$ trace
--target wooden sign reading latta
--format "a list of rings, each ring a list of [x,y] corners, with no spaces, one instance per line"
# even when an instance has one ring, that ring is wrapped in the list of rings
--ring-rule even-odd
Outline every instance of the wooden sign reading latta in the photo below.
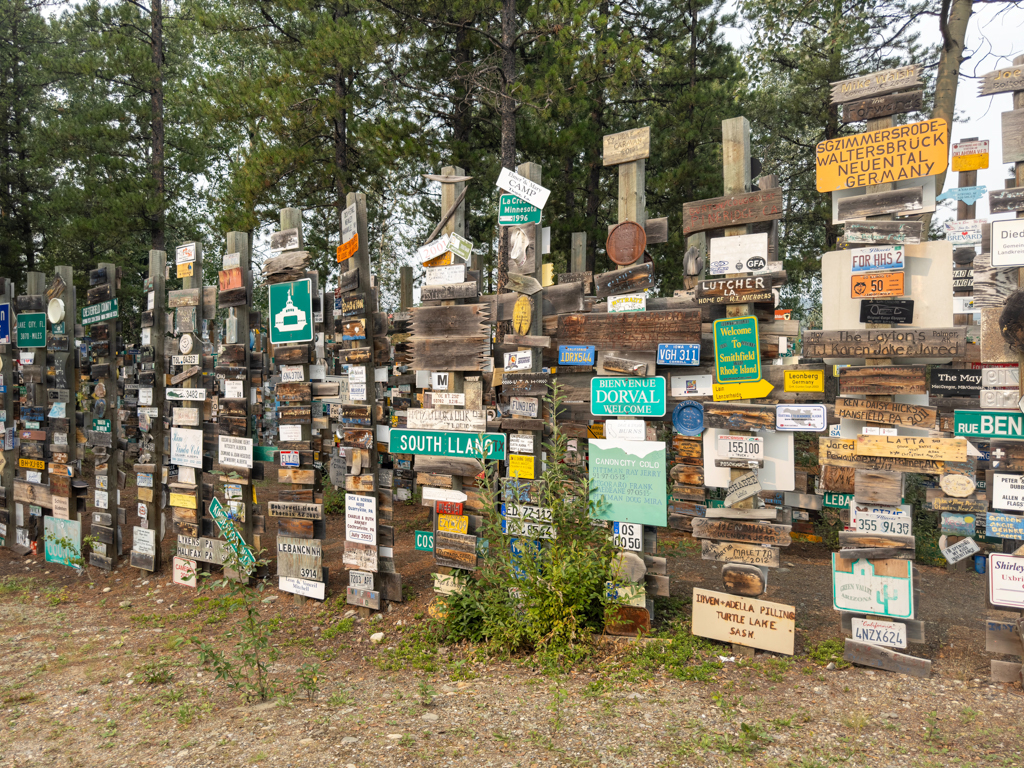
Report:
[[[794,654],[795,632],[795,607],[695,588],[693,594],[692,631],[696,635],[730,643],[734,643],[788,655]]]

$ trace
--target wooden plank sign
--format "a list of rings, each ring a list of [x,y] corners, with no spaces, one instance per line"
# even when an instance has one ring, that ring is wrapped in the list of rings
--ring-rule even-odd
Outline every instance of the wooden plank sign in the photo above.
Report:
[[[816,148],[817,190],[822,193],[936,175],[946,170],[948,162],[948,124],[944,119],[936,119],[826,140],[819,143]],[[902,152],[896,148],[912,141],[920,148],[915,152]]]
[[[925,366],[880,366],[878,367],[845,367],[839,369],[839,386],[841,395],[863,394],[867,395],[890,394],[926,394],[930,391]]]
[[[701,518],[696,518],[692,521],[694,538],[732,541],[754,543],[769,546],[789,546],[791,542],[790,531],[792,526],[767,523],[720,520],[713,520]]]
[[[779,552],[777,548],[757,545],[718,541],[703,539],[701,543],[702,559],[720,562],[739,562],[762,567],[779,567]]]
[[[858,122],[872,119],[921,110],[923,106],[923,91],[919,90],[903,93],[898,93],[844,104],[841,120],[845,123]]]
[[[831,83],[831,104],[839,104],[858,99],[882,95],[914,87],[920,86],[922,65],[916,64],[903,67],[885,70],[871,74]]]
[[[683,227],[685,235],[719,228],[770,221],[781,218],[784,214],[782,188],[777,188],[685,203],[683,207]]]
[[[935,427],[938,411],[935,407],[910,405],[906,403],[838,397],[835,404],[835,417],[840,418],[847,418],[895,426],[919,427],[931,429]]]
[[[650,157],[650,126],[603,136],[603,165],[607,167]]]
[[[694,587],[693,600],[692,632],[696,635],[730,643],[736,643],[777,653],[789,655],[794,654],[795,632],[795,607],[712,591]]]
[[[1016,65],[1011,67],[996,70],[984,75],[979,86],[979,95],[984,96],[999,93],[1024,90],[1024,67]]]
[[[632,350],[655,350],[659,343],[682,343],[699,344],[701,340],[701,313],[699,309],[602,314],[578,314],[560,315],[558,319],[557,340],[559,345],[579,344],[593,346],[599,351]]]
[[[857,640],[846,638],[844,648],[844,660],[849,662],[893,672],[912,675],[918,677],[930,677],[932,661],[898,653],[873,642],[861,642]]]
[[[966,329],[962,327],[945,328],[881,329],[862,329],[831,331],[808,330],[803,333],[804,356],[809,357],[842,358],[882,358],[907,357],[963,359],[966,355]]]
[[[856,453],[857,440],[849,439],[820,437],[819,442],[819,463],[824,466],[862,468],[941,475],[945,472],[945,463],[941,461],[912,458],[875,457]]]
[[[767,276],[757,276],[700,281],[696,288],[697,303],[702,305],[707,304],[728,304],[773,301],[771,278]]]
[[[844,226],[844,237],[847,243],[866,244],[874,243],[907,244],[917,244],[921,242],[921,236],[923,225],[921,221],[857,221],[855,222],[846,222]]]

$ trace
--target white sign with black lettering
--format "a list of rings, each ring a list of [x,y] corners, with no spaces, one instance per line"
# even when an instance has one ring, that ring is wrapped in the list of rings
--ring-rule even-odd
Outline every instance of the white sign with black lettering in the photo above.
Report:
[[[371,496],[349,493],[345,497],[346,527],[346,540],[358,543],[375,545],[377,541],[377,523],[376,498]]]
[[[219,463],[223,465],[244,468],[253,468],[253,440],[249,438],[243,438],[224,435],[219,435]]]
[[[510,452],[518,454],[533,454],[533,435],[510,434],[509,437]]]
[[[305,380],[303,370],[303,366],[299,365],[285,365],[280,368],[282,382],[301,382]]]
[[[446,372],[430,372],[430,388],[437,391],[448,391],[449,379],[450,374]]]
[[[613,544],[616,548],[634,551],[641,551],[643,540],[643,525],[638,523],[613,522]]]
[[[1018,219],[1014,220],[991,222],[991,267],[1024,266],[1024,220]]]

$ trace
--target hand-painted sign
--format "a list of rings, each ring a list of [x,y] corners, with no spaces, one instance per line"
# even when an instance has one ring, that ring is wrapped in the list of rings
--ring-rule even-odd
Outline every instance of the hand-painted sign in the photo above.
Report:
[[[984,197],[987,192],[987,186],[972,186],[968,187],[960,187],[948,189],[936,196],[936,201],[941,202],[947,199],[950,199],[963,202],[967,205],[972,205]]]
[[[958,542],[945,548],[939,549],[949,564],[954,564],[980,551],[980,547],[973,538],[965,538]]]
[[[481,458],[482,454],[487,460],[501,460],[505,458],[505,434],[496,433],[475,434],[471,433],[431,431],[420,431],[394,428],[390,430],[389,449],[390,453],[403,453],[419,455]]]
[[[787,655],[794,654],[796,607],[697,588],[693,588],[692,629],[693,634],[727,643],[731,642]]]
[[[947,169],[948,162],[948,125],[944,119],[934,119],[926,121],[820,141],[816,148],[817,188],[821,193],[937,175]],[[906,152],[898,148],[912,141],[917,145],[917,152]]]
[[[592,493],[595,500],[604,501],[592,515],[597,519],[639,523],[664,527],[667,523],[666,472],[665,443],[656,441],[629,441],[591,439],[589,443],[589,479],[594,484]]]
[[[559,358],[558,365],[577,366],[593,366],[595,363],[595,346],[580,346],[562,345],[558,347],[559,353]]]
[[[660,365],[683,366],[699,366],[700,344],[659,344],[657,350],[657,358],[656,363]]]
[[[663,376],[640,378],[616,377],[594,377],[591,381],[591,413],[596,416],[623,415],[655,417],[665,416],[666,411],[666,382]]]
[[[729,383],[755,381],[761,380],[760,355],[757,318],[752,316],[714,320],[714,345],[716,364],[716,375],[718,383]]]

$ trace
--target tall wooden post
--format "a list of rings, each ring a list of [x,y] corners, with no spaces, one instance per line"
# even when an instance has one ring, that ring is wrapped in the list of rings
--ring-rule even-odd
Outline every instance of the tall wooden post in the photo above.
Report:
[[[240,384],[245,423],[240,432],[238,428],[222,431],[231,435],[252,440],[256,444],[252,417],[253,411],[252,382],[249,375],[251,359],[250,338],[250,306],[252,298],[251,251],[247,232],[231,231],[226,235],[226,252],[234,259],[237,253],[238,268],[241,272],[241,285],[249,302],[229,307],[224,343],[237,353],[232,358],[233,366],[243,368],[240,383],[234,375],[230,386],[225,380],[225,393],[228,386],[235,388]],[[255,545],[256,551],[260,549],[254,538],[254,514],[251,484],[255,482],[254,473],[249,471],[250,486],[242,488],[241,499],[231,499],[239,511],[238,518],[240,531],[246,544]],[[233,425],[241,424],[236,421]]]
[[[149,270],[145,284],[148,308],[143,314],[142,346],[139,357],[139,415],[141,448],[138,461],[134,466],[138,499],[136,511],[139,518],[138,527],[153,532],[156,544],[151,568],[141,568],[151,573],[159,570],[162,562],[161,541],[166,530],[165,506],[159,490],[166,481],[165,472],[166,457],[164,419],[165,389],[164,385],[166,333],[166,252],[152,249],[149,253]],[[149,390],[145,399],[142,394],[145,389]]]
[[[406,312],[413,305],[413,270],[411,265],[405,265],[400,268],[400,311]]]
[[[15,540],[14,533],[15,529],[13,511],[13,482],[17,460],[17,453],[13,447],[13,437],[15,433],[14,406],[13,394],[14,390],[13,378],[14,358],[12,351],[14,347],[16,330],[13,320],[13,312],[15,295],[14,284],[7,278],[0,278],[0,304],[4,307],[5,318],[0,318],[0,322],[6,322],[10,335],[0,346],[0,407],[3,413],[3,418],[0,422],[4,431],[0,456],[0,506],[3,510],[0,514],[0,532],[3,544],[10,549]]]
[[[15,482],[16,541],[12,548],[18,555],[31,553],[32,542],[41,539],[43,532],[42,514],[32,515],[33,508],[44,498],[44,487],[47,482],[47,472],[21,467],[21,458],[36,459],[43,445],[38,430],[28,431],[26,422],[31,421],[45,407],[45,394],[42,382],[42,372],[45,368],[46,349],[31,348],[32,364],[20,366],[24,382],[24,392],[21,402],[21,426],[25,428],[19,432],[22,444],[20,448]],[[43,296],[45,288],[45,276],[39,272],[28,272],[27,277],[26,300],[33,305],[33,311],[45,311]],[[31,441],[27,439],[30,434],[38,439]],[[16,336],[17,330],[12,327],[12,336]],[[39,482],[31,482],[30,477]],[[19,355],[23,351],[19,346]]]

